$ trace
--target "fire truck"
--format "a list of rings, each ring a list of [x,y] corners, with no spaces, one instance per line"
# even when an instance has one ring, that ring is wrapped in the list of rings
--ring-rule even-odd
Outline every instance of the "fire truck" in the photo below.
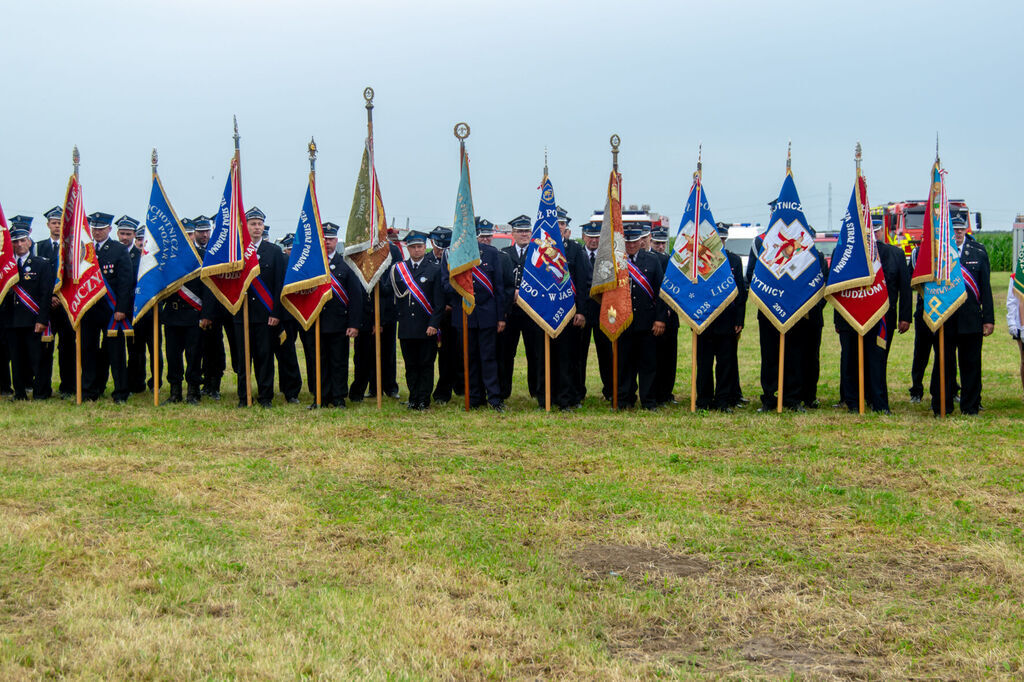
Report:
[[[634,204],[623,208],[622,215],[623,227],[634,225],[656,229],[660,227],[670,228],[670,217],[651,211],[649,204],[638,206]],[[603,210],[595,210],[586,224],[600,226],[603,219]]]
[[[915,246],[921,242],[922,238],[925,213],[928,209],[928,200],[907,200],[909,201],[894,202],[871,208],[872,218],[882,217],[887,241],[902,248],[908,260]],[[973,229],[970,218],[971,214],[965,200],[949,200],[951,218],[962,217],[967,223],[969,232],[982,230],[982,215],[975,211]]]

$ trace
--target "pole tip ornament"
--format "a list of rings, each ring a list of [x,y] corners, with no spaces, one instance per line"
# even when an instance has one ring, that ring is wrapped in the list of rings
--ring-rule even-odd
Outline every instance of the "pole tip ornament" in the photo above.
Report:
[[[158,156],[157,149],[153,148],[151,156],[151,163],[153,171],[155,172],[158,164]]]
[[[373,88],[368,86],[364,90],[363,95],[366,102],[367,108],[372,108],[373,104],[373,99],[375,94]]]
[[[77,145],[74,145],[73,150],[72,159],[73,157],[73,164],[77,167],[80,163],[80,154]]]
[[[786,166],[787,172],[791,170],[791,153],[792,143],[790,139],[787,146],[787,157]]]
[[[317,153],[317,146],[314,139],[311,135],[311,139],[307,146],[310,160],[315,160]]]
[[[613,134],[610,138],[610,144],[613,152],[617,152],[621,142],[620,138],[617,134]]]
[[[454,136],[460,140],[467,139],[470,134],[470,126],[464,122],[459,122],[454,127]]]
[[[233,137],[236,149],[238,149],[239,145],[240,138],[238,130],[237,115],[233,115]]]
[[[936,151],[936,163],[939,163],[940,156],[939,155],[939,134],[937,130],[936,135],[936,143],[935,147]]]
[[[698,175],[702,173],[702,143],[698,143],[698,152],[697,171]]]

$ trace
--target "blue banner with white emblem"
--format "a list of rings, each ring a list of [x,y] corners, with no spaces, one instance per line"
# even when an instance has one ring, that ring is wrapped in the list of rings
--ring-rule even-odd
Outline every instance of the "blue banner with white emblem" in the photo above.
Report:
[[[825,282],[814,241],[814,236],[807,224],[791,171],[787,170],[787,174],[769,222],[751,279],[749,293],[761,311],[781,333],[785,333],[795,324],[821,299]]]
[[[193,246],[167,198],[158,175],[154,172],[150,199],[146,219],[146,235],[141,256],[134,300],[133,320],[134,324],[162,299],[172,295],[186,282],[200,275],[202,264]]]
[[[311,171],[303,204],[294,236],[294,241],[284,279],[281,296],[282,304],[299,322],[306,331],[310,328],[331,296],[332,288],[317,201],[314,175]]]
[[[663,280],[660,295],[698,335],[729,305],[737,295],[737,287],[705,193],[702,186],[699,170],[695,176],[675,240],[672,253]]]
[[[560,228],[557,221],[557,212],[552,184],[546,174],[541,185],[541,199],[527,251],[517,298],[518,305],[551,337],[557,337],[574,316],[576,294],[569,270]]]

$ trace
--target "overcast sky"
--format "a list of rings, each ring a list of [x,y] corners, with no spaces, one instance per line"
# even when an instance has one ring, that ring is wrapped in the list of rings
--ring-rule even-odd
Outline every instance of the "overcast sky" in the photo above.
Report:
[[[497,222],[536,212],[545,146],[557,202],[569,210],[575,227],[603,204],[610,161],[608,137],[620,134],[624,203],[646,203],[678,224],[702,141],[705,186],[716,220],[766,222],[768,201],[776,196],[783,180],[787,140],[792,139],[794,176],[810,222],[819,229],[827,223],[829,182],[832,186],[832,226],[838,228],[854,179],[853,146],[860,140],[871,203],[926,197],[937,131],[950,194],[984,214],[985,229],[1006,229],[1024,205],[1021,126],[1024,2],[765,2],[761,1],[655,2],[534,2],[227,0],[28,2],[1,0],[0,85],[6,101],[0,113],[0,201],[7,215],[36,215],[36,239],[43,236],[41,212],[63,200],[74,144],[80,146],[86,210],[144,217],[149,194],[151,148],[159,149],[161,178],[179,217],[213,213],[224,185],[232,150],[232,113],[240,120],[244,203],[264,209],[275,239],[296,227],[308,171],[306,145],[312,134],[319,145],[318,190],[322,216],[345,226],[365,133],[364,86],[373,86],[376,159],[386,212],[402,228],[451,224],[458,182],[458,147],[452,125],[466,120],[476,213]]]

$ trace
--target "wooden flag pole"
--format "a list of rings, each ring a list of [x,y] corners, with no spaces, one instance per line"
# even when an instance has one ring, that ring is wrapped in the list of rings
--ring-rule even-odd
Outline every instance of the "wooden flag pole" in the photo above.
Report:
[[[696,412],[696,401],[697,381],[696,377],[697,369],[697,355],[698,333],[692,329],[692,342],[691,365],[691,394],[690,407],[691,413]]]
[[[945,364],[944,359],[945,355],[944,348],[944,323],[939,329],[939,337],[938,341],[939,345],[938,360],[939,365],[940,387],[940,416],[944,418],[946,414],[947,407],[946,402],[946,387]]]
[[[376,387],[376,396],[378,410],[382,409],[382,369],[381,346],[381,334],[382,332],[380,312],[380,285],[379,281],[375,284],[374,299],[374,325],[375,347]]]
[[[153,395],[154,407],[159,407],[159,395],[160,377],[158,360],[159,362],[159,302],[156,302],[153,307],[153,345],[151,350],[153,378]]]
[[[315,360],[316,382],[316,404],[318,408],[322,407],[322,389],[321,366],[321,349],[320,326],[320,318],[318,316],[315,322]]]
[[[545,341],[545,412],[551,412],[551,373],[550,350],[550,344],[551,338],[546,332],[544,335]]]
[[[82,345],[81,332],[81,326],[75,327],[76,351],[76,404],[81,406],[83,397],[82,376],[82,362],[81,349]]]
[[[783,410],[784,369],[785,336],[785,332],[780,333],[778,366],[777,405],[777,413],[781,414]]]
[[[469,365],[468,338],[468,316],[463,306],[462,309],[462,341],[463,359],[464,381],[464,395],[465,411],[470,411]]]
[[[251,370],[250,366],[251,360],[249,318],[249,312],[248,295],[246,291],[243,303],[243,322],[244,368],[246,375],[246,406],[252,407],[252,397]]]
[[[862,415],[865,413],[865,390],[864,373],[865,369],[864,348],[864,339],[863,335],[858,335],[858,400],[859,398],[858,406],[859,414]]]
[[[613,386],[612,399],[612,404],[613,410],[618,410],[618,344],[616,338],[612,343]]]

